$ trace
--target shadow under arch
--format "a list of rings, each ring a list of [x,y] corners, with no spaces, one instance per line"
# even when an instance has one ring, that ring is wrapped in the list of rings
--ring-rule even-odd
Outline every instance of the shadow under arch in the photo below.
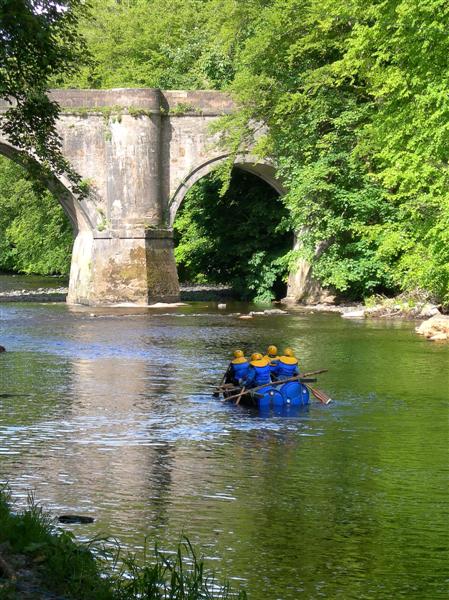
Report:
[[[31,163],[35,172],[38,177],[54,196],[58,200],[69,219],[73,229],[74,237],[83,231],[92,231],[94,227],[93,219],[88,210],[84,201],[77,198],[72,191],[72,185],[68,178],[64,175],[57,176],[44,171],[42,165],[35,159],[26,154],[13,145],[0,140],[0,154],[10,159],[28,171]]]
[[[185,196],[192,186],[201,179],[209,174],[222,164],[229,159],[230,154],[222,154],[201,162],[194,167],[178,186],[171,198],[169,202],[169,212],[168,219],[170,227],[173,227],[177,212],[180,207]],[[286,190],[281,181],[276,176],[276,171],[272,163],[268,161],[257,161],[249,154],[238,154],[233,164],[233,167],[250,173],[258,177],[267,183],[281,196],[285,194]]]

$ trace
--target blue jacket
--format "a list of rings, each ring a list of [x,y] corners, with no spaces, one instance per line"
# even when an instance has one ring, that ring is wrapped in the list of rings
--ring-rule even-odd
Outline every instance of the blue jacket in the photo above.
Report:
[[[299,370],[298,361],[296,358],[287,356],[280,356],[278,364],[274,373],[278,380],[285,379],[293,377],[299,374]]]
[[[247,377],[249,369],[249,364],[246,358],[242,357],[243,358],[238,358],[231,361],[230,366],[231,377],[234,382],[238,383],[240,379],[244,379]]]
[[[270,363],[265,359],[261,360],[253,361],[250,363],[249,372],[245,382],[245,387],[256,387],[265,384],[271,384],[271,374]]]
[[[272,374],[274,374],[278,365],[279,361],[279,356],[275,356],[265,355],[264,358],[265,359],[269,361],[270,365],[270,369]]]

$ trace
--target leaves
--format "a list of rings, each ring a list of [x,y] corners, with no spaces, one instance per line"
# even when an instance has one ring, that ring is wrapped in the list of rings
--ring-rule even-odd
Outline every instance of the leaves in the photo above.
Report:
[[[47,191],[27,177],[24,170],[10,160],[0,157],[0,270],[40,274],[69,274],[70,260],[73,237],[71,227],[66,216],[54,197]]]
[[[40,159],[43,166],[54,173],[66,172],[76,182],[78,177],[60,152],[60,141],[56,129],[56,119],[60,108],[46,96],[50,80],[56,81],[75,72],[85,59],[86,50],[84,43],[77,30],[80,12],[86,11],[87,3],[81,0],[0,0],[0,37],[2,41],[0,48],[0,97],[12,106],[0,120],[0,127],[14,145]]]
[[[220,196],[221,183],[216,175],[205,178],[192,187],[184,200],[174,223],[176,249],[175,254],[181,280],[200,283],[230,284],[241,297],[258,301],[271,301],[275,295],[285,294],[285,288],[282,284],[287,272],[287,263],[279,259],[292,247],[292,235],[287,230],[287,212],[274,190],[256,177],[234,169],[227,192]]]
[[[245,115],[246,122],[261,120],[269,126],[265,148],[276,161],[288,191],[285,202],[291,213],[296,230],[301,232],[302,255],[312,260],[314,277],[348,296],[358,297],[375,292],[395,292],[422,286],[447,303],[449,293],[447,239],[448,150],[449,116],[448,40],[449,8],[439,0],[421,3],[416,0],[392,0],[387,2],[275,0],[266,4],[258,15],[253,34],[241,51],[232,88],[242,107],[241,113],[227,122],[234,144],[240,128],[240,139],[244,139],[245,131],[239,121]],[[324,242],[324,250],[318,254],[315,249]]]

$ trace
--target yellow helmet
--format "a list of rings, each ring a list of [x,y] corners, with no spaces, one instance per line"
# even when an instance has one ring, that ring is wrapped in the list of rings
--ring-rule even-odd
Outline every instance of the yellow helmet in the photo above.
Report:
[[[284,356],[294,357],[294,351],[290,348],[286,348],[284,351]]]
[[[273,356],[277,355],[277,351],[278,351],[277,347],[273,345],[269,345],[267,349],[267,354]]]
[[[262,354],[256,352],[251,355],[251,361],[263,360],[262,359]]]
[[[240,358],[244,357],[244,354],[242,350],[236,350],[233,352],[234,358]]]

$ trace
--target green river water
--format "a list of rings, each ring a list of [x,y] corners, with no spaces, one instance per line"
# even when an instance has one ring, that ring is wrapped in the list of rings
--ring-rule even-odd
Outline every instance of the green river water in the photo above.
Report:
[[[214,303],[194,303],[174,309],[133,310],[75,310],[61,304],[0,304],[0,341],[9,351],[0,356],[0,480],[9,482],[18,505],[25,504],[29,490],[54,514],[73,513],[94,516],[95,524],[72,529],[83,539],[101,533],[115,537],[132,550],[142,549],[145,536],[169,551],[184,533],[205,557],[209,567],[247,590],[250,600],[341,599],[449,599],[448,551],[449,539],[448,477],[449,387],[449,345],[430,343],[413,333],[416,323],[395,321],[348,321],[331,314],[303,314],[299,311],[242,321],[229,313],[251,308],[240,304],[219,311]],[[210,396],[211,386],[219,380],[234,347],[242,347],[248,352],[263,349],[270,343],[295,347],[303,369],[329,368],[317,383],[335,399],[328,407],[313,401],[308,409],[290,417],[262,416],[246,408],[225,405]]]

